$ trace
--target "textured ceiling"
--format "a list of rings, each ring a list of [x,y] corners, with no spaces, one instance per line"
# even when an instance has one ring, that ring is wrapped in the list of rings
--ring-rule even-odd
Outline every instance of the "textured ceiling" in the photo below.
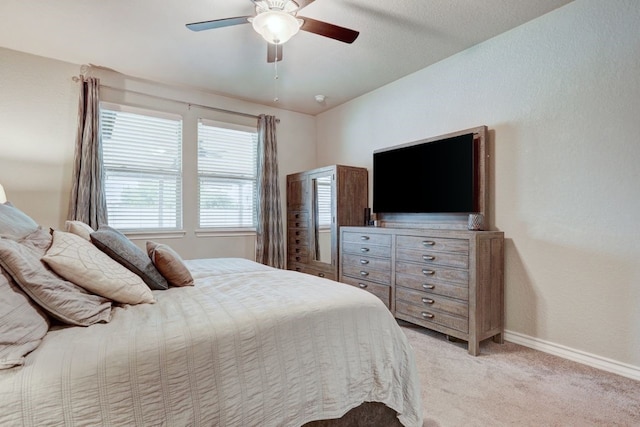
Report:
[[[266,63],[266,43],[253,30],[250,24],[198,32],[187,31],[185,23],[253,14],[254,9],[250,0],[108,0],[0,0],[0,46],[77,64],[92,64],[112,69],[130,76],[189,87],[309,114],[317,114],[414,72],[566,4],[572,0],[317,0],[301,11],[300,15],[361,31],[359,38],[351,45],[306,32],[300,32],[284,45],[284,60],[278,63],[277,102],[273,101],[276,91],[273,64]],[[317,103],[314,98],[318,93],[327,96],[324,103]]]

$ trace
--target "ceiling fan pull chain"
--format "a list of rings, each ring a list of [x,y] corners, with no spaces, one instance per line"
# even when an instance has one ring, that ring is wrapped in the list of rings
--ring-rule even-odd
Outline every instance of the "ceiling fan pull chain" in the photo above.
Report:
[[[278,94],[278,82],[279,78],[278,73],[278,63],[277,59],[274,61],[274,73],[275,71],[274,80],[274,91],[275,95],[274,98],[274,102],[278,102],[279,101]],[[278,56],[278,44],[276,44],[275,46],[276,52],[276,56],[275,54],[276,59]]]

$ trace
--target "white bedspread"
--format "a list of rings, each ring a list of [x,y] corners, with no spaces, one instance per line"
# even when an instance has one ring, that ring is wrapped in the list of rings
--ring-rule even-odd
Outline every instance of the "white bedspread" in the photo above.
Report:
[[[87,327],[62,327],[49,331],[38,349],[27,356],[25,366],[0,371],[0,426],[94,426],[299,426],[311,420],[336,418],[365,401],[382,402],[399,413],[399,420],[406,426],[422,426],[422,412],[418,377],[412,350],[394,319],[378,298],[357,288],[296,272],[277,270],[239,258],[186,261],[196,281],[196,286],[154,292],[157,303],[115,308],[111,322]]]

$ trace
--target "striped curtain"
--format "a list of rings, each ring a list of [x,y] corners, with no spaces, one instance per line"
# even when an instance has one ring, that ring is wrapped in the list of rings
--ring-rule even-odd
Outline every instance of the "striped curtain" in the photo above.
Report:
[[[107,224],[107,211],[104,187],[104,179],[101,142],[99,132],[99,79],[91,77],[87,78],[81,77],[81,85],[78,115],[78,129],[75,149],[73,178],[68,216],[68,219],[81,221],[96,229],[103,224]]]
[[[282,219],[280,190],[278,173],[276,127],[276,120],[275,116],[260,115],[258,119],[258,185],[256,261],[274,267],[283,269],[285,265],[285,249]]]

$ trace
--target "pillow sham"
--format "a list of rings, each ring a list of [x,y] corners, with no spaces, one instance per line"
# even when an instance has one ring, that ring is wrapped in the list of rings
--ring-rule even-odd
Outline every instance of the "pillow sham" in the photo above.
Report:
[[[38,224],[31,218],[23,212],[14,206],[10,202],[6,202],[0,205],[0,238],[7,238],[16,240],[24,237],[33,232],[38,228]]]
[[[13,281],[9,275],[0,267],[0,369],[7,369],[24,364],[24,357],[30,352],[37,348],[48,330],[49,324],[47,317],[19,288]]]
[[[151,291],[141,278],[121,265],[83,238],[71,233],[55,230],[53,234],[53,243],[42,260],[48,264],[57,274],[91,292],[117,302],[128,304],[153,303],[155,300]]]
[[[81,221],[73,220],[67,220],[65,223],[65,227],[66,231],[77,235],[83,238],[88,241],[90,241],[90,234],[95,231],[92,227],[85,223]]]
[[[140,277],[152,290],[164,290],[168,289],[168,284],[166,280],[158,271],[151,260],[143,250],[138,247],[122,233],[115,229],[108,226],[102,226],[96,231],[91,233],[90,237],[93,244],[113,259]]]
[[[111,318],[111,301],[102,297],[89,293],[84,289],[72,283],[61,278],[45,266],[36,250],[18,242],[7,239],[0,239],[0,265],[12,276],[14,280],[27,295],[46,312],[63,323],[80,326],[86,326],[100,322],[108,322]]]
[[[179,287],[186,286],[193,286],[194,280],[190,272],[187,268],[179,254],[166,244],[162,244],[151,241],[147,241],[146,246],[148,255],[155,266],[171,286],[175,286]]]

